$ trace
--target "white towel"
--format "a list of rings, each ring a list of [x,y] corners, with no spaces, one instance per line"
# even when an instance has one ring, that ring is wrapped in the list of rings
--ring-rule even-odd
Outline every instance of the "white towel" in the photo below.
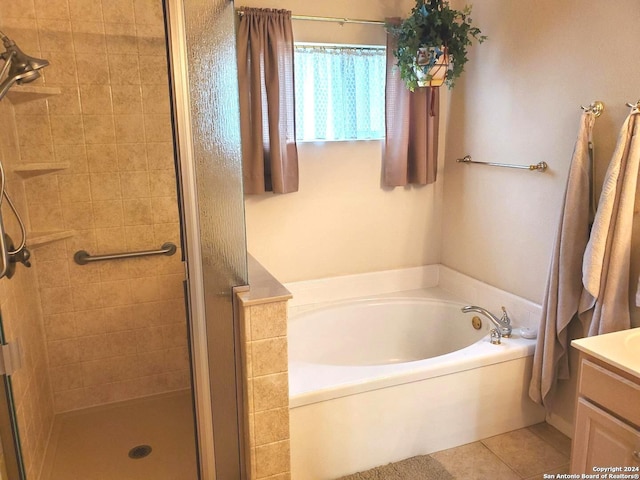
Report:
[[[624,122],[613,157],[608,168],[590,238],[583,259],[583,282],[584,288],[578,312],[586,333],[590,336],[630,328],[629,296],[630,292],[630,256],[635,197],[640,163],[640,136],[638,130],[640,112],[633,110]]]
[[[568,326],[577,313],[583,287],[581,278],[582,258],[589,236],[590,191],[589,187],[591,174],[590,164],[589,145],[595,117],[590,113],[584,113],[581,118],[580,127],[574,150],[566,185],[564,201],[553,250],[539,328],[529,391],[529,396],[536,402],[549,407],[558,378],[566,379],[569,375],[568,360]]]

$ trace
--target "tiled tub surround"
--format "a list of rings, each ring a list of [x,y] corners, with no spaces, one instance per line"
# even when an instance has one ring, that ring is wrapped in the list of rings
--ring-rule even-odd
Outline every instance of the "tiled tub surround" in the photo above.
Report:
[[[312,310],[337,315],[353,304],[341,302],[352,297],[372,297],[384,307],[386,302],[398,302],[400,296],[407,302],[424,298],[477,304],[497,313],[503,304],[509,312],[514,326],[514,336],[498,346],[490,345],[487,337],[460,351],[424,360],[386,365],[349,365],[315,362],[291,358],[289,365],[292,475],[297,479],[335,478],[382,464],[471,442],[542,421],[545,415],[543,409],[529,400],[526,385],[530,375],[534,342],[519,338],[519,326],[530,326],[539,306],[459,274],[443,266],[435,265],[410,269],[317,280],[285,285],[293,294],[290,313]],[[319,332],[313,338],[313,344],[293,347],[307,351],[325,341],[329,350],[340,343]],[[302,324],[291,324],[302,337],[290,336],[289,342],[305,341]],[[291,322],[320,321],[318,313],[313,316],[292,317]],[[336,335],[349,335],[348,325],[342,332],[336,327]]]
[[[93,254],[153,249],[168,241],[180,244],[168,92],[162,5],[161,0],[126,0],[110,1],[68,0],[11,2],[0,0],[0,28],[28,53],[50,60],[38,84],[61,89],[60,95],[14,105],[20,163],[68,163],[70,168],[48,175],[28,176],[24,180],[25,210],[31,232],[74,232],[74,237],[33,248],[40,293],[55,411],[60,412],[189,387],[186,329],[182,283],[184,276],[180,250],[173,256],[107,262],[78,266],[71,259],[76,250],[84,249]]]
[[[287,302],[291,295],[285,288],[250,256],[249,261],[250,290],[237,293],[237,305],[239,312],[241,339],[243,350],[244,391],[246,463],[248,478],[252,480],[267,478],[275,480],[290,480],[289,401],[287,341]]]
[[[45,335],[42,322],[42,314],[39,297],[36,261],[30,270],[18,264],[16,273],[12,279],[0,278],[0,311],[6,340],[11,343],[19,341],[23,352],[22,366],[12,376],[13,391],[24,457],[24,462],[28,478],[37,478],[41,468],[45,449],[53,421],[53,406],[51,386],[48,373]],[[19,212],[24,215],[26,204],[21,178],[11,171],[19,158],[15,120],[12,105],[4,99],[0,104],[0,159],[4,165],[7,176],[7,189]],[[19,229],[7,206],[3,204],[4,225],[15,242],[20,242]],[[7,445],[4,450],[10,455]]]

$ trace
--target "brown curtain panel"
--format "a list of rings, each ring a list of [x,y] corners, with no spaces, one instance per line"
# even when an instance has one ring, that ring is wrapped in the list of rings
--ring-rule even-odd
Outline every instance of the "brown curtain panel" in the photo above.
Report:
[[[293,39],[290,11],[265,9],[244,8],[239,24],[237,44],[243,167],[245,193],[260,194],[269,191],[276,193],[290,193],[298,190],[298,164],[297,147],[295,141]]]
[[[393,53],[396,47],[395,38],[387,33],[387,49],[386,54],[387,64],[386,87],[385,91],[386,99],[385,127],[386,133],[382,177],[383,184],[387,186],[403,186],[411,184],[423,185],[435,182],[437,170],[439,103],[439,87],[428,87],[418,88],[413,92],[409,91],[401,79],[399,69],[395,68],[396,59]],[[387,19],[391,22],[399,22],[399,19]]]

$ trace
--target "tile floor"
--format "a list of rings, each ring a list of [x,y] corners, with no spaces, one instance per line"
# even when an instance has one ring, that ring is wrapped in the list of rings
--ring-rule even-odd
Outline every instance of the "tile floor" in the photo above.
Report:
[[[440,462],[455,478],[470,480],[534,480],[542,479],[544,474],[568,473],[570,457],[571,440],[556,429],[546,423],[541,423],[532,426],[492,437],[476,442],[434,453],[430,455]]]
[[[197,480],[197,464],[195,446],[194,421],[190,390],[102,406],[58,415],[55,420],[41,480]],[[133,447],[146,444],[152,446],[152,451],[146,458],[130,459],[128,453]]]

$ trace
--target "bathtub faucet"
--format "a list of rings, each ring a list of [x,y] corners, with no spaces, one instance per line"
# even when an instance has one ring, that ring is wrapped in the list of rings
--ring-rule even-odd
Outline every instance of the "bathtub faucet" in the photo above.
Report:
[[[508,315],[504,306],[502,308],[503,314],[501,318],[498,318],[494,315],[485,309],[481,307],[477,306],[466,306],[461,309],[463,313],[476,312],[485,315],[498,329],[500,333],[501,337],[510,337],[512,332],[511,321]]]

